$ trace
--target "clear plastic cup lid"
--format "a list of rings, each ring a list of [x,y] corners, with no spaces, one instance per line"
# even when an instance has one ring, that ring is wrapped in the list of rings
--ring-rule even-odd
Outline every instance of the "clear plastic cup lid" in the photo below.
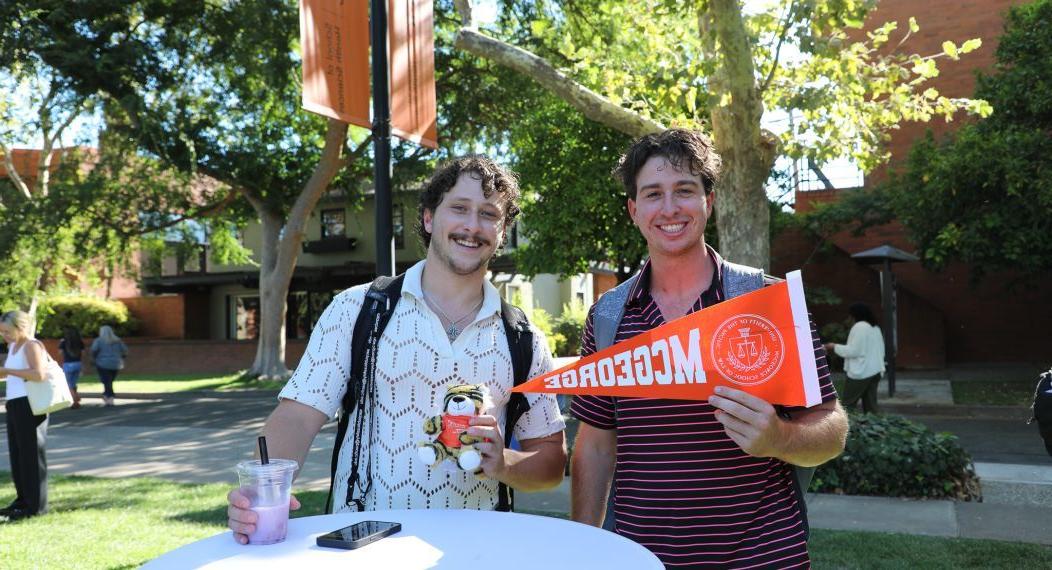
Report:
[[[237,472],[257,475],[277,475],[289,471],[295,471],[298,467],[298,462],[288,459],[274,458],[269,460],[269,464],[262,464],[260,460],[248,460],[237,463]]]

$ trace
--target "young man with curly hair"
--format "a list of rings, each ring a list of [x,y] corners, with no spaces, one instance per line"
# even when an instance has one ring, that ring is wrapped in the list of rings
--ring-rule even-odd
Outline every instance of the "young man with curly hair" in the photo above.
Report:
[[[434,508],[494,509],[498,503],[498,482],[527,492],[553,487],[561,481],[565,463],[564,424],[553,396],[527,395],[529,407],[513,428],[522,450],[504,448],[504,414],[513,384],[511,359],[503,325],[499,293],[486,278],[488,266],[518,213],[519,188],[515,175],[484,156],[471,156],[453,160],[440,168],[423,189],[419,209],[418,230],[427,250],[426,258],[405,272],[400,299],[376,347],[375,400],[370,406],[360,406],[351,414],[374,413],[375,430],[363,435],[364,452],[374,477],[358,503],[366,510]],[[338,294],[318,321],[299,366],[279,396],[279,404],[263,426],[271,457],[292,458],[301,464],[321,427],[339,411],[349,378],[353,330],[369,284],[363,284]],[[447,384],[486,384],[495,407],[473,421],[467,433],[488,440],[475,445],[482,455],[481,474],[430,468],[417,457],[416,443],[424,437],[424,421],[440,408]],[[349,484],[353,431],[348,429],[336,468],[333,513],[353,509]],[[229,525],[238,541],[245,544],[257,521],[246,497],[237,489],[229,494]],[[551,370],[551,357],[542,333],[533,327],[533,355],[529,378]]]
[[[829,380],[824,349],[812,329],[815,358],[818,365],[823,403],[813,408],[779,408],[739,390],[720,387],[708,401],[577,396],[571,411],[581,422],[574,448],[572,471],[572,519],[600,526],[608,515],[615,519],[606,526],[648,548],[669,567],[779,568],[808,567],[806,515],[802,495],[794,479],[794,466],[815,466],[841,453],[848,425]],[[596,302],[589,313],[582,341],[582,356],[606,347],[597,345],[596,324],[607,327],[602,344],[620,341],[721,301],[747,287],[763,287],[763,271],[729,263],[705,243],[704,230],[713,212],[721,160],[707,136],[695,131],[672,129],[635,140],[613,172],[626,189],[628,213],[647,242],[649,258],[637,274]],[[613,480],[613,509],[607,511],[607,500]]]

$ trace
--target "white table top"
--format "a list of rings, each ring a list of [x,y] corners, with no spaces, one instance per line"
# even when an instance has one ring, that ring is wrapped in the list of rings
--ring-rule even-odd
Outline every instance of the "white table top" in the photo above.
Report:
[[[222,568],[299,570],[335,567],[360,569],[407,570],[439,568],[564,569],[580,570],[591,568],[644,570],[664,568],[659,560],[645,548],[628,539],[601,529],[565,520],[524,514],[469,510],[402,510],[347,513],[290,519],[288,538],[284,542],[271,545],[240,545],[234,541],[229,531],[176,549],[146,564],[143,568],[154,570],[198,568],[218,569]],[[365,520],[372,520],[402,523],[400,532],[356,550],[343,550],[317,547],[316,536]]]

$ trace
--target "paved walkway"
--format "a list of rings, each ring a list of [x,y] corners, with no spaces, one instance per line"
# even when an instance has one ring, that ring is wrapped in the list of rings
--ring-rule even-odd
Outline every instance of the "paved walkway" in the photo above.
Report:
[[[154,476],[181,482],[223,482],[235,485],[234,463],[251,457],[255,436],[275,402],[272,393],[204,393],[200,392],[119,400],[116,408],[103,408],[99,398],[86,398],[84,408],[54,414],[49,432],[48,457],[53,472],[107,477]],[[811,494],[808,498],[809,518],[813,528],[891,532],[933,536],[987,538],[1052,545],[1052,533],[1047,525],[1052,518],[1052,461],[1036,440],[1036,431],[1012,416],[1021,412],[1011,408],[976,416],[970,409],[949,408],[935,397],[921,403],[916,395],[910,403],[883,401],[890,408],[917,406],[921,414],[914,418],[956,432],[977,461],[976,468],[984,486],[984,503],[961,503],[950,501],[926,501]],[[326,490],[334,425],[330,422],[316,440],[296,487]],[[569,479],[556,489],[545,493],[519,493],[516,500],[520,508],[534,511],[566,513],[569,505]],[[899,394],[905,394],[936,393],[929,385],[911,389],[907,380],[899,383]],[[9,469],[5,435],[0,435],[0,469]]]

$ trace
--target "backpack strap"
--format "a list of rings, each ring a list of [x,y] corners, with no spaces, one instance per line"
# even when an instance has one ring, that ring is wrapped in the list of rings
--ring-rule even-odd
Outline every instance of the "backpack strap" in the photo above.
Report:
[[[522,310],[502,300],[501,305],[501,315],[511,357],[513,373],[513,385],[518,386],[528,379],[533,358],[533,334],[526,316]],[[515,425],[524,413],[531,408],[523,393],[511,393],[505,412],[504,441],[505,447],[510,446]],[[497,511],[511,511],[514,507],[514,494],[512,489],[501,482],[498,486],[498,498]]]
[[[736,297],[762,288],[767,280],[778,281],[772,277],[766,278],[762,270],[721,260],[722,289],[728,300]]]
[[[347,389],[341,402],[341,408],[330,466],[330,486],[326,506],[326,513],[333,513],[335,481],[340,451],[348,429],[351,416],[362,400],[366,376],[366,358],[369,353],[374,355],[379,340],[400,298],[404,274],[395,277],[381,276],[375,279],[367,290],[363,304],[354,325],[351,341],[351,368],[347,383]],[[348,486],[348,501],[359,476],[358,457],[352,459],[352,471]],[[369,370],[370,377],[373,370]]]
[[[638,272],[621,284],[606,292],[597,300],[593,314],[593,333],[596,344],[596,351],[602,350],[612,345],[615,338],[618,326],[623,317],[629,294],[640,276]]]
[[[619,324],[623,317],[628,297],[641,273],[637,272],[624,282],[606,292],[596,301],[592,314],[593,335],[596,345],[595,350],[599,351],[609,347],[613,344]],[[606,514],[602,528],[615,533],[614,495],[615,481],[612,481],[608,497]]]

